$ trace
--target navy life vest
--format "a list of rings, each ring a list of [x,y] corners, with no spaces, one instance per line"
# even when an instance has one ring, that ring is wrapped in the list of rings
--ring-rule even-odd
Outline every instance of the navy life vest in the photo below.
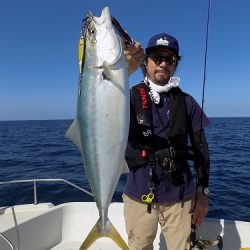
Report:
[[[174,148],[176,152],[183,153],[188,155],[188,133],[192,138],[192,125],[191,121],[188,116],[185,97],[188,95],[178,87],[170,89],[169,94],[169,121],[168,134],[167,136],[168,140],[168,144]],[[142,132],[142,147],[150,151],[155,151],[150,147],[152,147],[153,129],[152,106],[152,101],[149,94],[150,89],[143,81],[141,83],[133,87],[132,86],[132,91],[135,95],[135,109],[137,120]]]

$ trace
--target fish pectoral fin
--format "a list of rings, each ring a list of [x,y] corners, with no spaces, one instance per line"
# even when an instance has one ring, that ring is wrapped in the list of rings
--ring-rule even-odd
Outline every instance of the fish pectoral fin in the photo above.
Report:
[[[102,66],[103,70],[102,75],[104,80],[108,80],[108,81],[113,83],[116,87],[122,91],[123,91],[121,87],[116,79],[115,75],[114,75],[110,66],[105,60],[103,63],[103,68]]]
[[[103,70],[102,75],[104,80],[106,80],[114,84],[114,86],[118,88],[120,91],[124,93],[125,96],[126,94],[125,90],[124,90],[116,79],[115,75],[114,75],[110,66],[105,60],[103,63],[103,68],[102,66]]]
[[[74,120],[73,122],[67,131],[65,135],[65,137],[71,140],[77,147],[82,154],[82,147],[80,139],[80,135],[79,126],[77,120]]]
[[[105,61],[103,63],[103,71],[102,73],[103,79],[113,82],[117,82],[115,80],[115,78],[113,74],[109,64]]]
[[[105,237],[111,238],[122,250],[129,250],[129,249],[125,241],[124,241],[119,233],[112,224],[109,219],[107,220],[105,229],[102,229],[102,222],[100,218],[99,219],[85,239],[81,246],[79,250],[85,250],[89,248],[98,238]]]
[[[129,171],[129,170],[126,160],[124,159],[123,169],[123,173],[128,173]]]

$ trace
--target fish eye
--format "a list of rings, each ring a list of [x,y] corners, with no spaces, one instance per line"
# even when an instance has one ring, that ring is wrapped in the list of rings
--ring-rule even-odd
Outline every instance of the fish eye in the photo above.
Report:
[[[96,32],[96,30],[94,29],[90,29],[88,30],[91,35],[94,35]]]
[[[96,42],[96,29],[94,28],[89,28],[88,31],[88,37],[91,42],[94,43]]]

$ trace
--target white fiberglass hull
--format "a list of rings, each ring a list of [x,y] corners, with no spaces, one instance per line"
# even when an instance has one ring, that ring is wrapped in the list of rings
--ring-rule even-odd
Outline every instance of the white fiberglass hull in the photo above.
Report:
[[[55,206],[50,203],[44,204],[15,206],[14,208],[16,219],[17,227],[15,227],[12,208],[5,209],[1,209],[0,216],[0,232],[2,236],[0,238],[0,250],[18,249],[17,247],[19,244],[19,250],[75,250],[79,248],[87,235],[95,223],[99,216],[98,210],[95,202],[76,202],[74,203],[67,203]],[[224,234],[223,238],[224,244],[223,250],[238,250],[242,248],[250,247],[250,222],[233,221],[214,219],[207,219],[197,233],[197,237],[201,236],[202,239],[215,240],[221,233],[223,228]],[[124,240],[127,240],[123,216],[123,203],[111,203],[109,211],[109,218],[118,230]],[[94,243],[89,249],[98,250],[102,249],[111,250],[120,248],[109,238],[101,238]],[[154,249],[158,249],[162,250],[166,249],[164,239],[159,230],[157,236],[154,242]],[[219,249],[215,246],[209,246],[208,249]]]

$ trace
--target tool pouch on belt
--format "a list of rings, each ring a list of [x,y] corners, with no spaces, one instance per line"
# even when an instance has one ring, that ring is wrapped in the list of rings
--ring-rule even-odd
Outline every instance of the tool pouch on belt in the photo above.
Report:
[[[164,173],[166,178],[170,183],[171,184],[177,187],[181,186],[184,182],[183,171],[182,172],[181,166],[177,165],[174,161],[173,155],[168,148],[166,149],[160,150],[155,153],[158,160],[159,165],[160,165]]]

